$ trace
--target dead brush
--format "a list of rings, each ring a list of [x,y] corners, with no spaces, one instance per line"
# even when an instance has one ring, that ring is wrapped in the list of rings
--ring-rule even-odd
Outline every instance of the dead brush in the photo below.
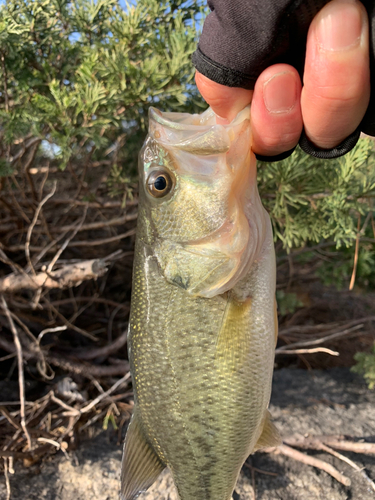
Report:
[[[119,442],[122,427],[131,415],[132,396],[126,346],[131,280],[131,270],[137,203],[132,199],[113,200],[110,196],[107,182],[113,161],[89,162],[82,166],[70,166],[65,172],[36,157],[36,142],[26,138],[22,145],[15,146],[12,158],[13,173],[8,177],[1,178],[0,205],[0,334],[0,371],[2,375],[0,411],[0,451],[6,476],[13,471],[15,460],[22,460],[26,467],[59,449],[65,453],[76,446],[78,435],[96,423],[103,426],[112,425],[119,433]],[[86,179],[89,169],[94,170],[98,180],[89,190]],[[14,371],[18,371],[18,385],[12,384]]]

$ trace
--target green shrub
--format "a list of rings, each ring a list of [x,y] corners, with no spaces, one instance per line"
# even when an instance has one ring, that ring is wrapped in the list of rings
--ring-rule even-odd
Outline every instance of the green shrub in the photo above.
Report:
[[[11,146],[26,137],[35,136],[48,143],[53,157],[62,169],[69,162],[117,157],[113,163],[128,173],[135,173],[136,158],[147,127],[147,111],[151,104],[173,111],[194,111],[203,105],[193,84],[194,71],[190,59],[197,42],[197,15],[202,11],[201,2],[177,0],[151,0],[137,2],[135,6],[128,4],[124,10],[116,0],[37,0],[30,2],[23,0],[7,0],[0,8],[0,138],[4,146]],[[0,156],[6,155],[6,147]]]

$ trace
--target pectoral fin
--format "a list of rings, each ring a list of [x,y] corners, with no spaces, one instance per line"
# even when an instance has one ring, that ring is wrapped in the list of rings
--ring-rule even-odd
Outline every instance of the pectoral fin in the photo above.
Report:
[[[133,500],[143,491],[147,490],[153,483],[165,467],[145,438],[141,428],[139,420],[135,412],[129,425],[125,441],[122,463],[121,480],[121,500]]]
[[[279,446],[282,442],[278,431],[275,426],[272,422],[270,412],[267,410],[265,419],[264,420],[263,430],[254,448],[254,452],[262,448]]]
[[[249,317],[252,301],[250,297],[241,302],[233,298],[229,291],[227,305],[224,314],[223,319],[218,337],[216,355],[216,359],[229,369],[233,370],[240,369],[249,353],[251,338],[251,333],[249,330]]]

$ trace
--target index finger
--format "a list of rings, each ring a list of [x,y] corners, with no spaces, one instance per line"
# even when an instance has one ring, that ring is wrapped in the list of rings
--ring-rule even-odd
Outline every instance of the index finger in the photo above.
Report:
[[[253,91],[251,90],[235,87],[228,87],[217,83],[209,79],[197,71],[195,77],[196,83],[199,91],[204,99],[218,116],[222,118],[224,123],[232,121],[242,109],[252,102]]]

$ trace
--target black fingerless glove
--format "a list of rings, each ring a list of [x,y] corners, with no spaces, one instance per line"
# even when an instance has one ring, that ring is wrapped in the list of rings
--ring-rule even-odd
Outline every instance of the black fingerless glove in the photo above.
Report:
[[[207,16],[197,50],[193,55],[193,62],[197,70],[210,79],[225,86],[253,89],[256,81],[261,72],[272,64],[283,63],[294,65],[302,79],[305,56],[307,34],[311,21],[328,0],[207,0],[212,13]],[[320,149],[310,142],[303,131],[300,140],[300,146],[307,153],[320,158],[335,158],[347,153],[355,146],[361,131],[369,135],[375,136],[375,98],[372,94],[367,112],[358,129],[354,132],[337,147],[327,150]],[[362,0],[370,18],[370,50],[371,82],[375,82],[375,0]],[[263,161],[278,161],[290,155],[294,150],[272,157],[256,156]]]

